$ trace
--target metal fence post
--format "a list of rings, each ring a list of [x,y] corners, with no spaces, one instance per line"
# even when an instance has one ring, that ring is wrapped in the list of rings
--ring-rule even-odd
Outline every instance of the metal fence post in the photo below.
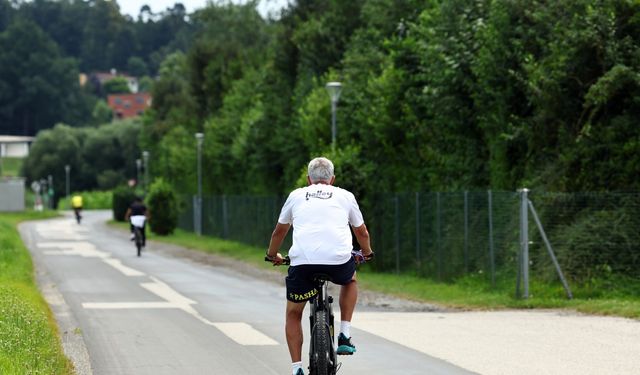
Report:
[[[193,197],[192,195],[193,213],[193,222],[194,232],[199,235],[201,234],[201,213],[199,196],[198,195],[194,195]]]
[[[437,270],[438,280],[441,281],[442,279],[442,264],[441,241],[441,205],[440,192],[436,192],[436,243],[437,265]]]
[[[420,274],[421,268],[421,261],[420,228],[420,203],[419,194],[417,191],[415,194],[415,210],[416,218],[415,216],[416,226],[416,263],[418,274]]]
[[[550,257],[555,267],[557,273],[561,281],[569,299],[572,299],[573,297],[572,293],[566,280],[549,241],[543,228],[539,218],[535,209],[531,201],[527,200],[529,208],[530,208],[537,226],[548,251]]]
[[[528,230],[528,189],[524,188],[520,190],[521,194],[520,221],[521,226],[520,230],[521,232],[520,261],[521,272],[523,287],[523,292],[522,297],[526,299],[529,297],[529,252],[528,245],[529,247]]]
[[[227,196],[223,194],[222,199],[222,210],[223,232],[223,238],[227,240],[229,233],[229,224],[228,211]]]
[[[394,200],[395,210],[395,244],[396,260],[395,258],[396,264],[396,274],[400,274],[400,234],[399,223],[400,219],[399,215],[399,198],[396,193]]]
[[[464,191],[464,262],[465,272],[469,273],[469,257],[468,250],[469,228],[468,224],[469,220],[468,197],[468,191]]]
[[[495,256],[494,252],[493,229],[493,218],[492,195],[492,191],[488,190],[488,213],[489,235],[489,257],[490,263],[491,283],[492,287],[495,287]]]

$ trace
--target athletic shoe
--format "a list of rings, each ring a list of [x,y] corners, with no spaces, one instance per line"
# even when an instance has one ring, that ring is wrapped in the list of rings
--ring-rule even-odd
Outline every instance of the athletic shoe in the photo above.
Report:
[[[302,368],[299,368],[295,375],[304,375],[304,372]]]
[[[355,346],[351,343],[351,337],[347,338],[343,333],[340,333],[338,339],[338,343],[337,354],[340,355],[350,355],[355,354],[356,350]]]

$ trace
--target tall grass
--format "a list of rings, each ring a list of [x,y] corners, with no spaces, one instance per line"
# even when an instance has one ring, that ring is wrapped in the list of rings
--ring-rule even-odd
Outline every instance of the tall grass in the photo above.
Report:
[[[56,325],[48,306],[40,294],[35,283],[33,265],[29,254],[22,242],[15,225],[24,220],[44,218],[54,216],[51,212],[31,213],[0,213],[0,374],[73,374],[73,367],[70,361],[64,356],[58,334]]]

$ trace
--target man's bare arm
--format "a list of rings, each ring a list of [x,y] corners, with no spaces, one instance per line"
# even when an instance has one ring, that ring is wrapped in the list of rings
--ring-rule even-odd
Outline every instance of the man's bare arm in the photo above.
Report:
[[[272,234],[268,250],[267,251],[267,256],[271,258],[276,257],[279,249],[291,226],[290,224],[277,223],[275,228]]]
[[[352,227],[357,240],[360,245],[362,249],[363,255],[367,256],[371,254],[372,252],[369,233],[365,224],[363,223],[360,227]]]

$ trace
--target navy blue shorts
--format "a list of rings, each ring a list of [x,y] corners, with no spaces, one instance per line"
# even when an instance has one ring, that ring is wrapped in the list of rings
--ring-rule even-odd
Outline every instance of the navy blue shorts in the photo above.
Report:
[[[318,292],[317,286],[314,280],[314,275],[319,274],[324,274],[329,276],[331,282],[341,285],[346,285],[350,283],[356,270],[356,263],[352,256],[346,263],[339,265],[301,265],[289,267],[286,282],[287,300],[294,302],[305,302],[315,296]]]

